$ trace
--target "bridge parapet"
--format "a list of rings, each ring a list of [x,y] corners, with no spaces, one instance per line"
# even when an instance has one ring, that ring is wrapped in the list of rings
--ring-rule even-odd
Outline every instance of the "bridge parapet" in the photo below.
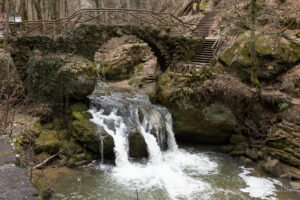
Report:
[[[35,21],[13,22],[9,23],[10,36],[26,36],[49,35],[55,36],[71,30],[77,27],[81,24],[94,24],[116,26],[153,26],[157,27],[170,28],[171,34],[184,34],[190,31],[193,25],[185,23],[181,20],[173,15],[169,13],[159,12],[154,12],[146,10],[134,9],[125,9],[103,8],[98,9],[82,9],[77,11],[67,18],[56,20],[43,20]]]

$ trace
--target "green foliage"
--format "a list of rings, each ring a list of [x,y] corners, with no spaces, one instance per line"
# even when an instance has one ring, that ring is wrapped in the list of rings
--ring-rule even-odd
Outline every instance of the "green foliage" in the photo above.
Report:
[[[21,145],[23,141],[23,137],[24,136],[20,135],[18,136],[17,136],[13,138],[12,137],[12,141],[11,145],[12,145],[19,151],[23,150],[22,149],[22,146]]]
[[[46,57],[42,59],[35,55],[32,55],[29,59],[27,66],[27,73],[28,91],[31,97],[41,101],[52,102],[50,103],[56,102],[59,97],[60,92],[59,87],[60,85],[58,79],[58,70],[66,63],[63,59],[51,57]]]
[[[285,103],[282,103],[278,104],[278,109],[280,112],[285,110],[289,108],[289,104]]]

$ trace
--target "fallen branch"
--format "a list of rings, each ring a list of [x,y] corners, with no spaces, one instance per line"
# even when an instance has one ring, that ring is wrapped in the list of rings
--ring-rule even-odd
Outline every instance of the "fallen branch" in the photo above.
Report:
[[[41,163],[37,165],[32,168],[33,170],[36,169],[40,168],[41,167],[51,160],[57,156],[61,153],[61,151],[51,156],[45,160]]]

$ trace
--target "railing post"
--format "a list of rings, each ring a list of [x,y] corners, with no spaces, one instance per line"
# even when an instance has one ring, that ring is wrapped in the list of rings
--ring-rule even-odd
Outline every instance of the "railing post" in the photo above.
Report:
[[[81,23],[85,23],[85,17],[86,19],[85,14],[85,10],[83,10],[83,22]]]
[[[64,19],[63,24],[64,22],[64,32],[66,32],[66,25],[67,21],[66,23],[67,19]]]
[[[138,14],[138,25],[141,26],[141,19],[139,11]]]
[[[127,25],[129,25],[129,11],[127,11]]]
[[[28,21],[25,21],[25,34],[27,37],[28,33]]]
[[[56,21],[54,21],[54,38],[56,35]]]
[[[46,27],[45,20],[43,20],[43,35],[46,35]]]

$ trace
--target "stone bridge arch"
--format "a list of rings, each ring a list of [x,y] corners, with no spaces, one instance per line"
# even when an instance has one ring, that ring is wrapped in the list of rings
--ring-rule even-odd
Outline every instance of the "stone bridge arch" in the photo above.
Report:
[[[22,59],[15,63],[26,63],[26,56],[29,56],[29,52],[38,49],[42,51],[46,51],[58,53],[71,53],[83,56],[91,61],[94,61],[95,52],[106,42],[115,37],[120,37],[124,35],[133,35],[147,43],[158,60],[158,63],[162,71],[165,71],[168,67],[176,64],[189,62],[194,55],[201,50],[204,42],[203,38],[198,38],[181,35],[172,35],[170,29],[147,26],[108,26],[100,25],[82,24],[73,30],[55,38],[44,36],[26,36],[20,37],[12,41],[13,50],[12,53],[13,58]]]

